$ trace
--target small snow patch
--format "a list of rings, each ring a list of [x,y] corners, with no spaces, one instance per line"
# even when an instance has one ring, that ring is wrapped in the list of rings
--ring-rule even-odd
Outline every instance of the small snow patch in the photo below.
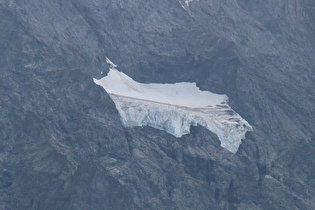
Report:
[[[186,7],[187,5],[188,7],[190,3],[194,1],[200,1],[198,0],[185,0]]]
[[[110,68],[115,68],[118,66],[112,62],[107,56],[106,59],[107,64],[111,65],[110,66]]]

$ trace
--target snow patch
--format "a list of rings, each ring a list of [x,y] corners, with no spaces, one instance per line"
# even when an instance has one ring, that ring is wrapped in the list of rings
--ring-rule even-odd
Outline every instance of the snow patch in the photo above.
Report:
[[[111,68],[107,76],[99,80],[94,80],[96,84],[100,85],[110,94],[114,94],[119,96],[133,98],[148,101],[179,106],[184,106],[197,108],[204,107],[212,106],[223,103],[227,103],[228,97],[225,95],[220,95],[216,94],[206,91],[202,91],[197,87],[195,83],[184,82],[172,84],[160,84],[156,83],[150,84],[144,84],[136,82],[131,78],[125,74],[113,68]]]
[[[188,7],[190,3],[194,1],[200,1],[198,0],[185,0],[186,7],[187,5]]]
[[[227,149],[232,153],[236,153],[241,142],[245,137],[246,132],[252,130],[251,125],[227,105],[228,97],[224,95],[215,94],[208,91],[202,91],[193,83],[184,82],[172,84],[156,84],[158,83],[148,84],[138,83],[124,73],[117,71],[111,61],[111,67],[107,76],[99,80],[94,79],[95,83],[101,86],[107,91],[114,102],[119,113],[123,126],[127,127],[140,126],[150,126],[167,132],[177,137],[190,133],[190,126],[195,126],[198,124],[203,126],[216,134],[221,142],[221,146]]]
[[[115,68],[118,66],[112,62],[107,56],[106,58],[106,63],[110,65],[110,68]]]

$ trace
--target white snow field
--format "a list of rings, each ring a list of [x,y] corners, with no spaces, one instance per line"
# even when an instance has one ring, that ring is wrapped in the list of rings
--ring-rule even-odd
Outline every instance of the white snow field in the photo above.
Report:
[[[177,137],[190,133],[190,126],[195,126],[198,124],[206,128],[217,135],[221,142],[221,146],[233,153],[236,153],[247,131],[252,131],[252,128],[247,121],[230,108],[227,102],[229,98],[225,95],[220,95],[212,93],[208,91],[202,91],[193,83],[184,82],[172,84],[156,84],[158,83],[148,84],[138,83],[125,74],[115,69],[116,65],[111,63],[111,67],[108,75],[99,80],[94,79],[95,83],[103,87],[113,100],[119,113],[121,121],[124,127],[143,126],[150,126],[167,132]]]

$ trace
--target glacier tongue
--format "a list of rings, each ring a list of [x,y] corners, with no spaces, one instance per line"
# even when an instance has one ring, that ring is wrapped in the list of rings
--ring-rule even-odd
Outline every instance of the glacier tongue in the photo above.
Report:
[[[228,99],[226,95],[220,95],[205,91],[200,91],[198,87],[193,83],[159,84],[144,84],[136,82],[126,75],[113,68],[111,68],[107,76],[99,80],[94,79],[95,83],[101,86],[107,91],[114,102],[119,113],[121,121],[124,127],[143,126],[150,126],[167,132],[177,137],[190,133],[190,126],[195,126],[198,124],[208,129],[212,132],[216,134],[221,142],[221,146],[233,153],[236,153],[241,143],[241,139],[244,139],[247,131],[252,131],[250,124],[228,106],[227,101]]]

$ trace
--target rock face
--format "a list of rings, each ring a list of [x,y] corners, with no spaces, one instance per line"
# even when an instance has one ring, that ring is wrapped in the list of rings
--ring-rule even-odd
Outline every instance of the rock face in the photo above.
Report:
[[[156,1],[150,0],[128,1],[74,0],[64,1],[34,0],[30,1],[0,0],[0,202],[0,209],[312,209],[315,205],[315,141],[314,136],[315,130],[315,80],[314,76],[315,56],[315,3],[311,0],[260,1],[256,0],[209,0],[189,1],[181,0]],[[194,82],[203,90],[228,95],[231,107],[252,125],[254,131],[247,134],[237,153],[233,154],[221,147],[219,139],[211,132],[200,126],[192,127],[190,134],[177,138],[163,131],[149,127],[123,128],[114,103],[106,92],[94,83],[92,78],[101,78],[108,70],[107,57],[118,65],[123,72],[142,83],[157,83]]]

